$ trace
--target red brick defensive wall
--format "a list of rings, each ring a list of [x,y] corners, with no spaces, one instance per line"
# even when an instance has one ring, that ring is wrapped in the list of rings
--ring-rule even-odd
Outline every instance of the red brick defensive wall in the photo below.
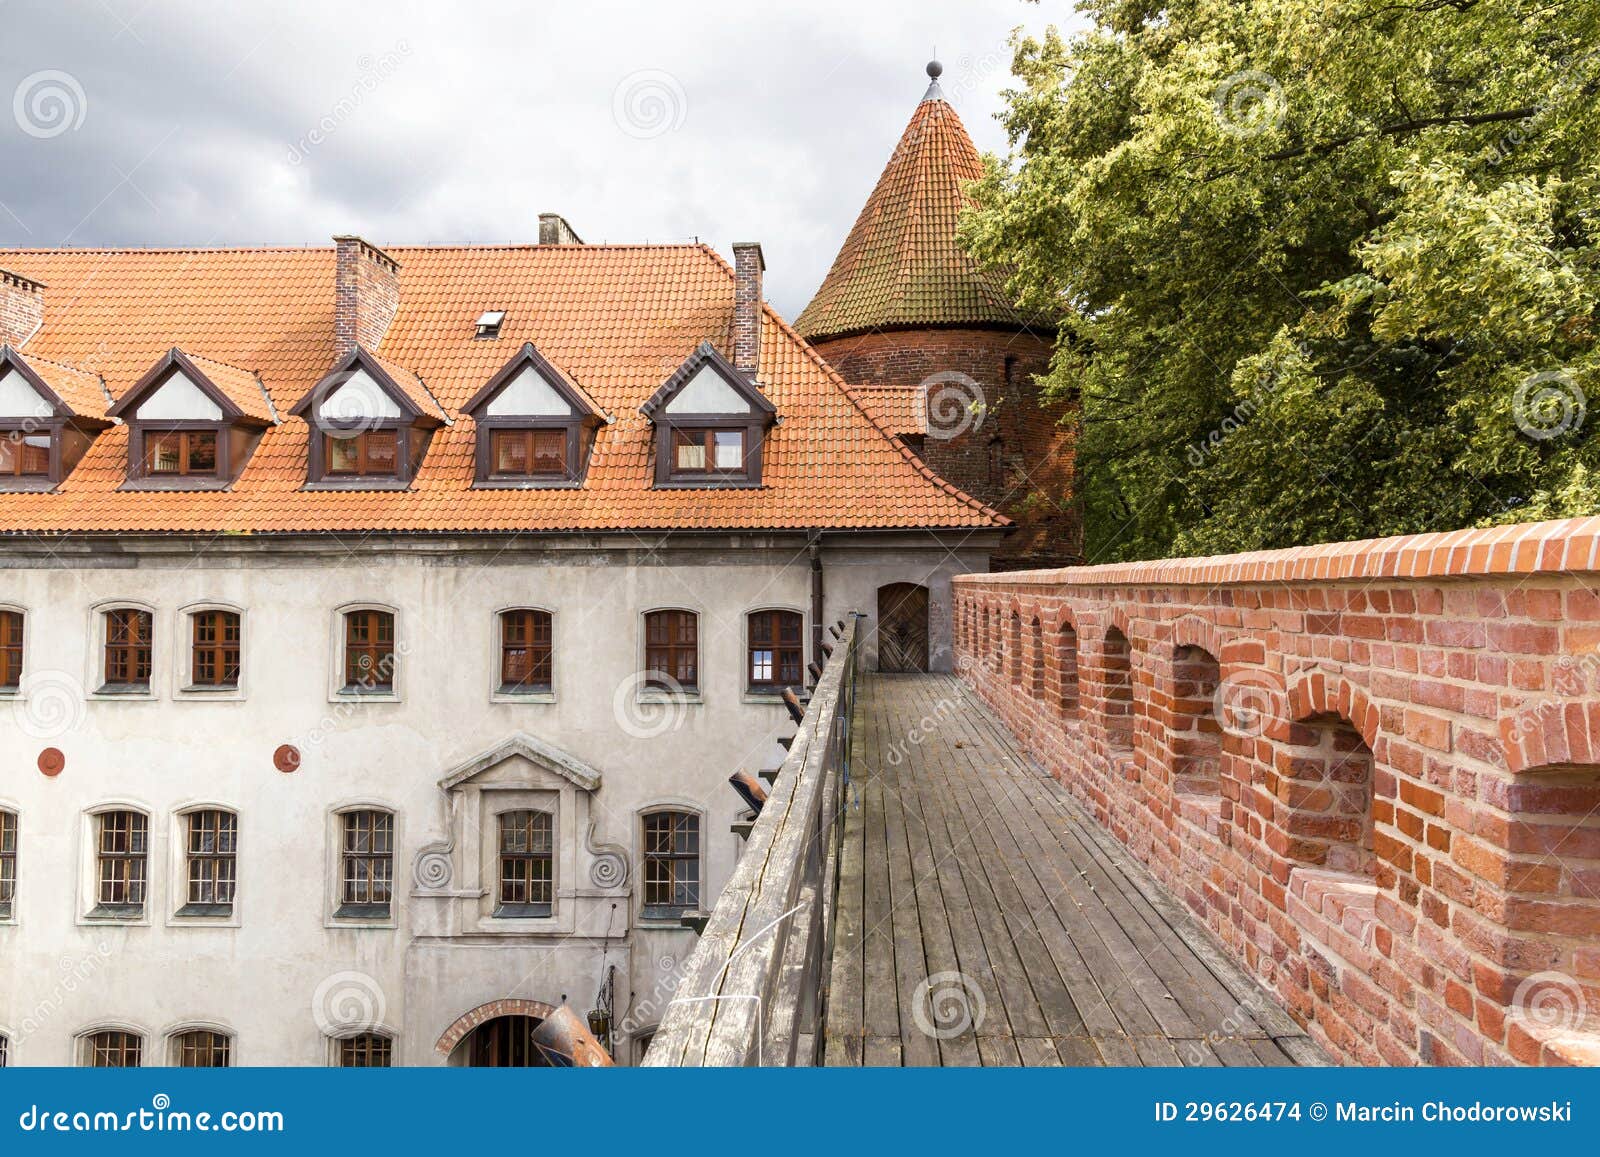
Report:
[[[1357,1064],[1600,1064],[1600,518],[1219,557],[958,577],[954,607],[959,670],[1044,765],[1227,945],[1334,1055]]]

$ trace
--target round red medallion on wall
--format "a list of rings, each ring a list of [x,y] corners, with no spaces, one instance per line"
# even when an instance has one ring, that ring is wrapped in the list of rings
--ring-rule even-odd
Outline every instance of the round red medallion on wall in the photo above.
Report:
[[[285,773],[291,773],[299,769],[301,761],[301,755],[298,749],[292,745],[285,744],[277,748],[273,757],[274,765],[278,771]]]
[[[65,755],[59,748],[47,747],[38,756],[37,765],[41,773],[48,777],[55,777],[61,773],[65,765]]]

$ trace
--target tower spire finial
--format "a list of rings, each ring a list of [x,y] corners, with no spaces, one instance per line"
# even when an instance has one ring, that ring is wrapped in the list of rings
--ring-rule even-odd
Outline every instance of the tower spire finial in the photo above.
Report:
[[[931,100],[943,101],[944,97],[938,79],[942,75],[943,66],[936,58],[926,64],[926,72],[930,79],[930,84],[923,97],[924,102]]]

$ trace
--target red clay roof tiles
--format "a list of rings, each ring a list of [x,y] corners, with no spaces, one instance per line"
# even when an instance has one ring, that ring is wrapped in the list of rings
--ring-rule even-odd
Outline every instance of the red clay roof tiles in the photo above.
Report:
[[[765,311],[759,380],[783,420],[767,434],[762,488],[671,490],[652,488],[650,426],[638,409],[703,339],[729,350],[735,285],[731,267],[705,246],[571,246],[388,248],[402,266],[399,308],[379,351],[385,365],[406,370],[455,422],[438,431],[409,491],[304,491],[308,425],[296,417],[270,429],[230,490],[194,493],[118,492],[126,473],[126,428],[106,430],[55,494],[0,494],[0,532],[463,532],[710,528],[997,528],[1005,519],[939,479],[870,418],[851,389],[770,309]],[[13,250],[0,252],[0,263],[47,283],[44,325],[25,353],[105,380],[114,395],[129,388],[173,345],[234,367],[251,367],[283,415],[334,365],[334,250],[326,249],[112,250]],[[580,489],[473,490],[474,425],[459,410],[526,340],[565,370],[616,420],[599,431],[585,483]],[[488,307],[508,311],[499,340],[475,340],[475,318]]]

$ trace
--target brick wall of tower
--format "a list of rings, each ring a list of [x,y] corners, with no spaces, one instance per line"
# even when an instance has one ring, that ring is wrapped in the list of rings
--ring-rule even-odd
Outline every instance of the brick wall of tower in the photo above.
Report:
[[[916,447],[938,475],[1009,516],[1017,525],[992,558],[996,570],[1062,565],[1081,559],[1081,520],[1075,499],[1072,432],[1060,423],[1068,408],[1060,403],[1044,404],[1034,378],[1048,370],[1052,344],[1046,337],[996,330],[951,328],[875,332],[813,344],[846,381],[859,386],[927,389],[928,433]]]

